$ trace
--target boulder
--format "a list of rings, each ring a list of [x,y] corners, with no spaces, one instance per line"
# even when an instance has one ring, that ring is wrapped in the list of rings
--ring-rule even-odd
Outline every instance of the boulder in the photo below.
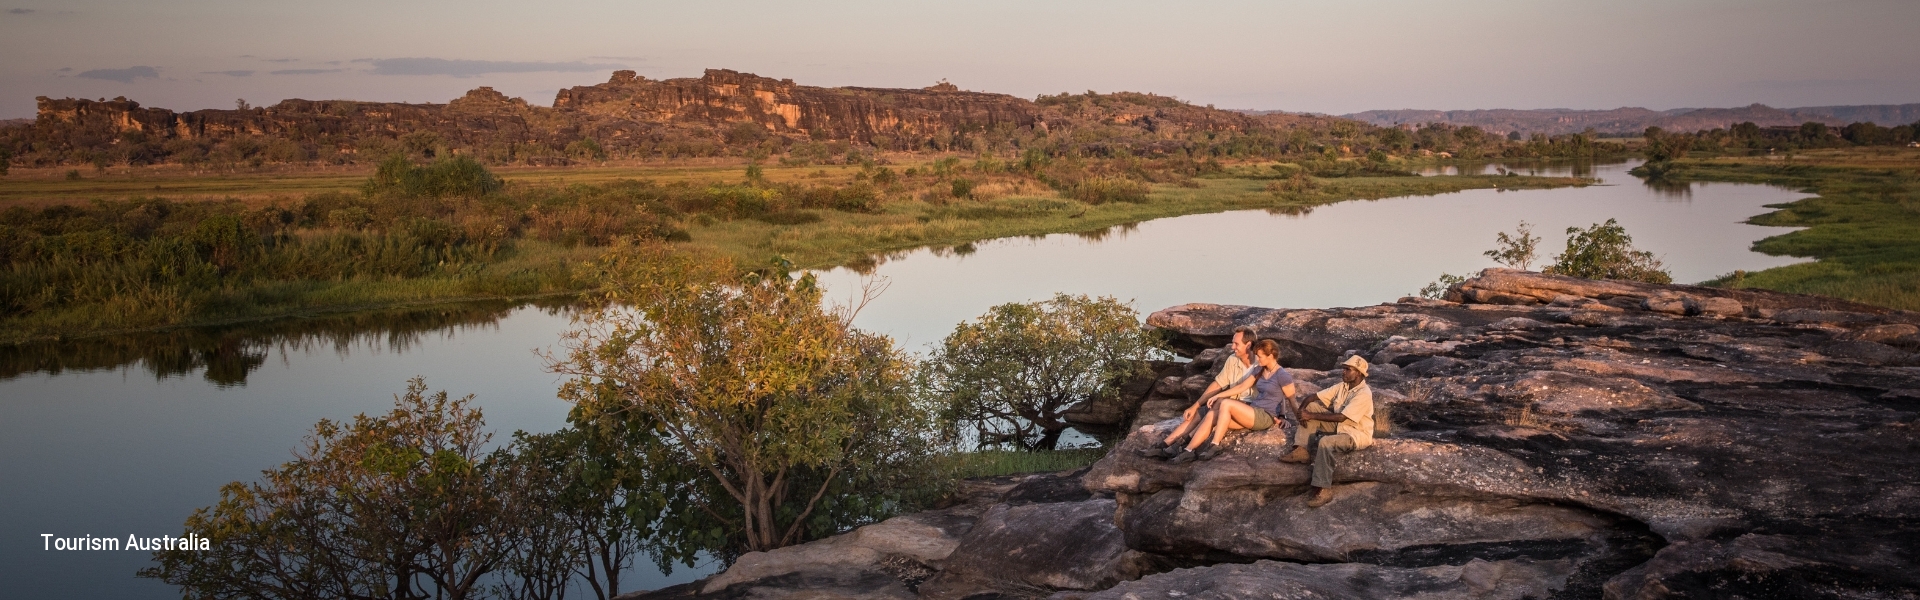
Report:
[[[997,505],[986,512],[975,527],[970,530],[939,574],[919,587],[923,597],[934,599],[960,599],[990,592],[1010,596],[1038,596],[1056,590],[1098,590],[1140,576],[1138,553],[1130,551],[1113,519],[1116,504],[1110,499],[1095,499],[1078,502],[1035,504],[1021,506]]]
[[[708,579],[700,588],[700,595],[764,598],[915,598],[912,587],[931,573],[931,566],[945,560],[960,545],[961,535],[970,530],[977,518],[968,507],[900,516],[835,537],[764,552],[750,552],[741,556],[727,570]]]

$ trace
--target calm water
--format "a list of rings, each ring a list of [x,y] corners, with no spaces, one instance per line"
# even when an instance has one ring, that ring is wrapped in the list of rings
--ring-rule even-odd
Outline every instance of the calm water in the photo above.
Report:
[[[178,591],[131,575],[149,562],[145,552],[48,552],[39,535],[128,537],[176,534],[191,510],[214,503],[219,486],[284,462],[315,421],[385,411],[410,376],[425,376],[429,388],[474,395],[499,441],[515,430],[551,431],[562,427],[567,406],[553,397],[557,381],[534,351],[552,347],[569,319],[560,308],[482,306],[226,330],[209,330],[26,349],[0,356],[0,549],[0,585],[8,597],[170,598]],[[888,257],[870,277],[888,288],[858,316],[860,326],[888,333],[916,351],[995,304],[1048,298],[1055,292],[1109,295],[1132,301],[1143,313],[1188,301],[1316,308],[1373,304],[1411,293],[1444,272],[1461,274],[1492,264],[1479,254],[1522,219],[1534,223],[1548,258],[1564,244],[1563,229],[1618,218],[1641,247],[1661,256],[1679,281],[1699,281],[1738,269],[1756,270],[1795,261],[1748,252],[1751,242],[1787,230],[1743,225],[1741,220],[1803,195],[1757,185],[1705,184],[1682,190],[1648,188],[1618,165],[1583,168],[1608,186],[1517,192],[1473,191],[1433,197],[1348,202],[1292,216],[1249,211],[1171,218],[1097,232],[999,240],[975,244],[970,252],[921,250]],[[662,576],[648,566],[628,577],[634,590],[698,579],[710,566]],[[840,268],[821,275],[836,296],[849,297],[867,277]],[[1563,166],[1542,173],[1573,173]]]

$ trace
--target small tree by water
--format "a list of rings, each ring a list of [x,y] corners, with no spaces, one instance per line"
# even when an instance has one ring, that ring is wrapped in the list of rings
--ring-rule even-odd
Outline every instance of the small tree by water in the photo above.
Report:
[[[1509,236],[1506,232],[1498,232],[1496,239],[1496,248],[1482,253],[1500,264],[1516,269],[1527,270],[1536,259],[1536,249],[1540,238],[1531,233],[1531,224],[1521,220],[1513,236]]]
[[[905,503],[894,493],[917,475],[930,450],[932,409],[918,404],[909,386],[912,363],[889,339],[852,328],[853,309],[825,309],[812,275],[789,279],[784,267],[749,273],[722,259],[707,259],[659,245],[616,248],[591,267],[605,288],[603,303],[583,313],[563,342],[567,354],[552,360],[551,369],[574,378],[563,387],[562,397],[575,403],[575,420],[644,433],[655,440],[637,448],[656,482],[666,481],[674,497],[664,518],[675,521],[678,540],[665,543],[685,551],[705,550],[725,555],[773,549],[819,537],[879,517]]]
[[[1671,275],[1663,269],[1663,264],[1652,253],[1634,248],[1631,237],[1615,219],[1608,219],[1605,223],[1595,224],[1588,228],[1569,227],[1566,231],[1568,238],[1565,251],[1555,257],[1555,263],[1544,269],[1546,273],[1593,279],[1612,279],[1664,284],[1673,282]]]
[[[1114,394],[1124,379],[1136,375],[1159,348],[1159,342],[1140,327],[1136,311],[1111,297],[1092,298],[1059,294],[1049,301],[1005,304],[994,307],[977,320],[960,324],[931,355],[922,372],[922,389],[945,402],[947,418],[956,425],[973,428],[982,445],[1009,444],[1028,450],[1052,450],[1068,425],[1062,418],[1068,407],[1083,400]]]

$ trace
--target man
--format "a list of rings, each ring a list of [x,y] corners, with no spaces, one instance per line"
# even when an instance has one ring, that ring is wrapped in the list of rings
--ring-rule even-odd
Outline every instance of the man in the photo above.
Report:
[[[1240,380],[1249,369],[1253,361],[1248,352],[1255,339],[1254,329],[1247,326],[1235,327],[1229,347],[1230,352],[1220,371],[1201,395],[1202,399],[1231,386]],[[1186,444],[1178,442],[1190,433],[1210,415],[1205,401],[1196,401],[1182,413],[1182,421],[1169,435],[1138,453],[1142,456],[1153,458],[1166,458],[1178,455]],[[1245,401],[1254,393],[1250,389],[1228,398]]]
[[[1373,443],[1374,413],[1371,390],[1366,383],[1368,362],[1359,356],[1351,356],[1340,365],[1342,382],[1319,392],[1299,412],[1302,422],[1294,441],[1295,449],[1281,460],[1294,463],[1312,463],[1311,485],[1317,490],[1307,505],[1317,509],[1333,499],[1333,478],[1338,458],[1354,451],[1368,447]]]

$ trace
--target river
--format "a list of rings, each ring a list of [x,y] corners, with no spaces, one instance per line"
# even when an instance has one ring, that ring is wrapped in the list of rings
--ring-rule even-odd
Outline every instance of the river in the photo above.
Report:
[[[316,421],[386,411],[410,377],[423,376],[431,389],[474,395],[498,441],[517,430],[552,431],[562,427],[568,406],[554,397],[559,378],[545,371],[537,351],[552,348],[570,320],[564,307],[471,305],[430,310],[189,331],[17,348],[0,352],[0,519],[0,582],[13,597],[172,598],[178,591],[132,574],[151,562],[144,551],[63,552],[42,550],[43,535],[112,537],[176,535],[192,510],[212,504],[226,482],[254,480],[260,471],[285,462]],[[1442,273],[1464,274],[1493,264],[1480,253],[1522,220],[1535,224],[1544,262],[1564,244],[1563,229],[1617,218],[1641,247],[1658,255],[1681,283],[1796,262],[1749,251],[1751,242],[1789,230],[1745,225],[1742,220],[1805,194],[1770,186],[1716,183],[1654,188],[1626,174],[1629,164],[1533,168],[1532,173],[1598,176],[1604,185],[1550,190],[1477,190],[1437,196],[1345,202],[1291,215],[1243,211],[1169,218],[1094,232],[1013,238],[888,255],[869,275],[838,268],[817,275],[842,302],[869,280],[886,288],[855,320],[917,352],[940,340],[954,325],[1000,303],[1044,299],[1057,292],[1115,296],[1146,312],[1189,301],[1291,307],[1357,306],[1390,301],[1419,289]],[[623,588],[644,589],[697,579],[716,567],[710,564],[664,575],[642,560]],[[1469,172],[1505,169],[1505,164],[1469,168]]]

